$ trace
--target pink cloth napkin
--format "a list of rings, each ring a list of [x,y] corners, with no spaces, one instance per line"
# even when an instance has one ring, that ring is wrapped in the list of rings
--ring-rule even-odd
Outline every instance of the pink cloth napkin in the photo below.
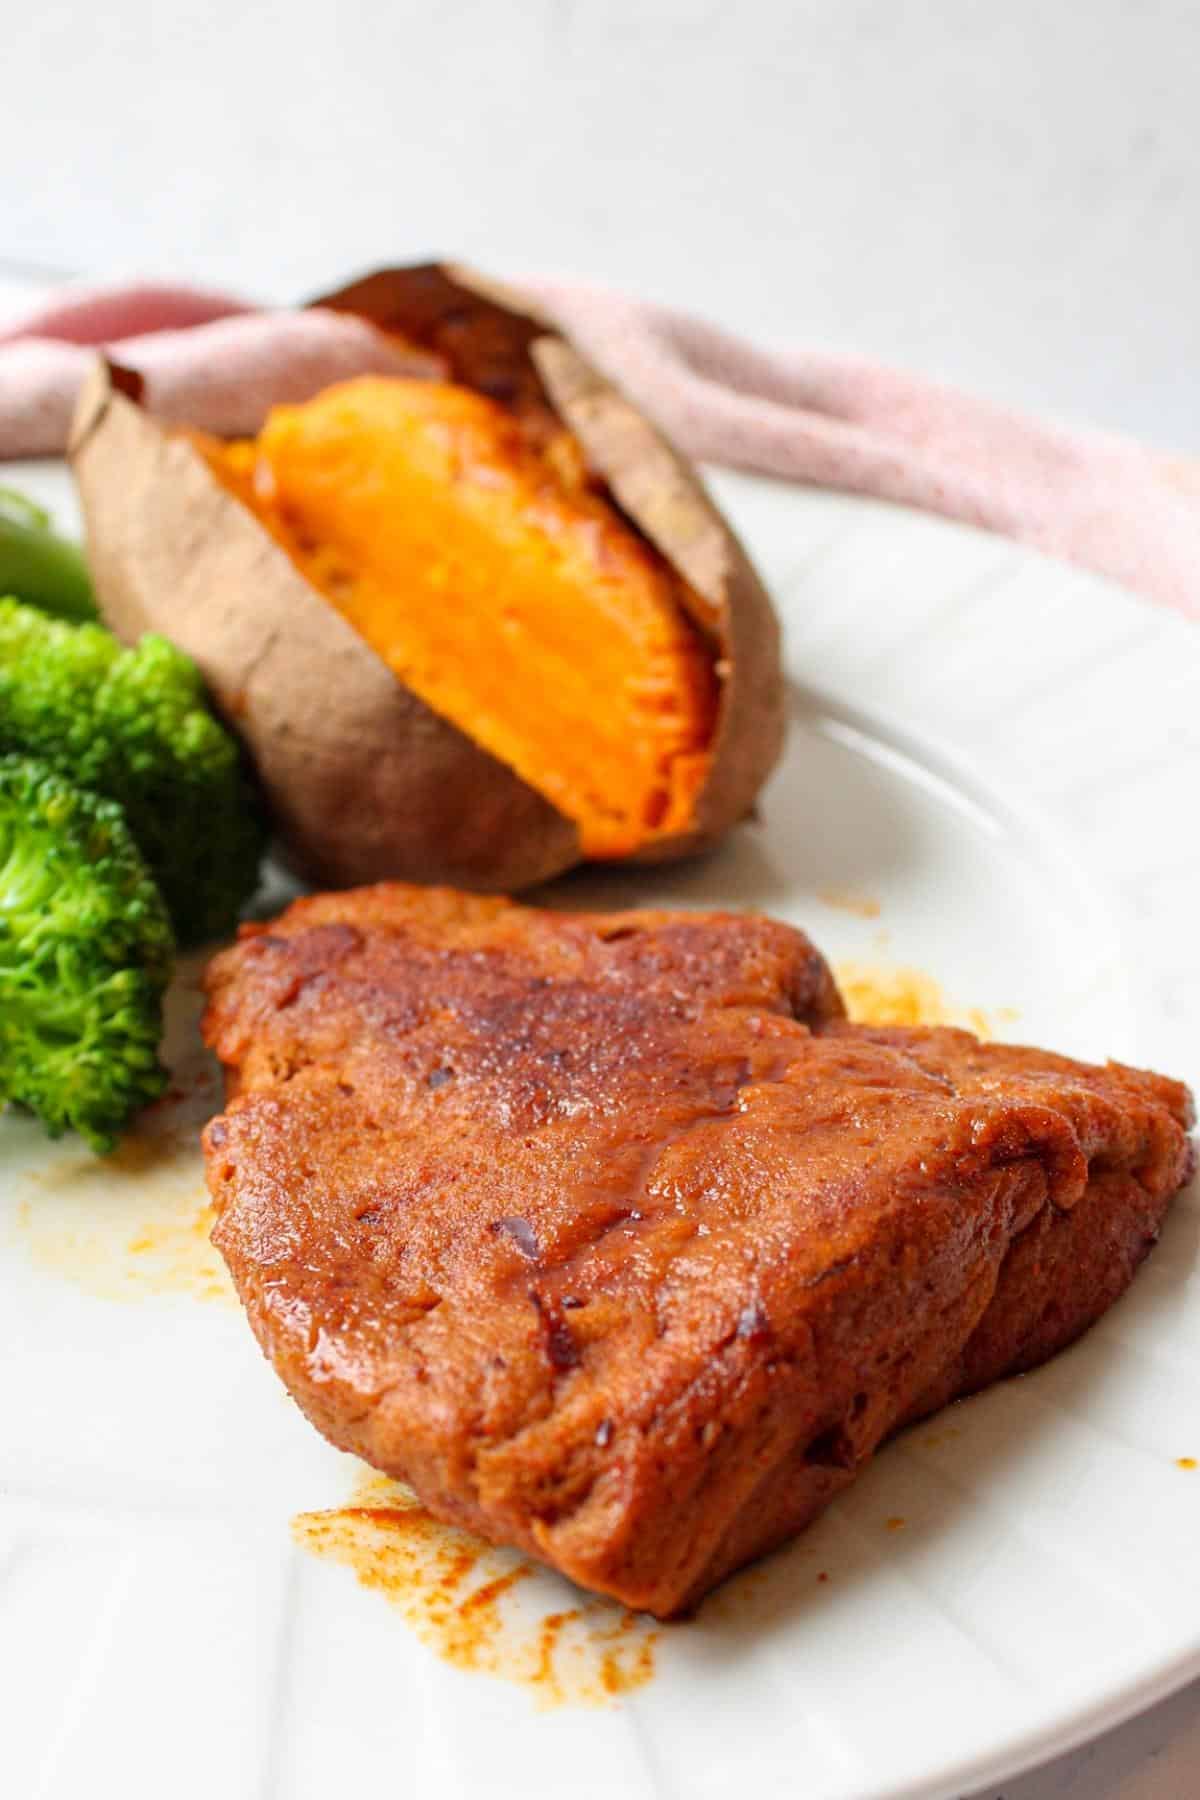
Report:
[[[993,530],[1121,582],[1152,600],[1200,617],[1200,476],[1193,465],[1113,434],[1034,419],[866,359],[813,351],[765,351],[695,318],[599,288],[534,279],[520,286],[694,458],[899,502]],[[148,404],[165,417],[220,433],[253,433],[271,403],[300,400],[353,373],[412,373],[415,365],[367,326],[344,315],[314,311],[259,311],[226,296],[170,287],[78,290],[0,333],[0,458],[62,453],[75,394],[96,345],[146,375]]]

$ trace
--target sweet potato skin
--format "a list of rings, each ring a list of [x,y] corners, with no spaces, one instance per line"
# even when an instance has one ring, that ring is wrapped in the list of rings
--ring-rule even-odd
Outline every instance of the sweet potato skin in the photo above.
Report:
[[[651,836],[675,835],[690,825],[708,767],[718,688],[710,646],[694,624],[680,578],[593,486],[575,440],[562,433],[544,448],[530,442],[522,422],[490,398],[455,382],[366,378],[336,384],[303,406],[275,408],[255,441],[201,447],[212,468],[286,549],[296,567],[424,703],[508,766],[577,824],[585,856],[618,860]]]
[[[131,381],[99,367],[80,400],[70,452],[87,527],[89,561],[105,620],[124,642],[160,630],[196,659],[217,706],[251,751],[284,850],[300,874],[318,884],[346,886],[403,866],[417,883],[457,882],[478,891],[529,886],[561,872],[580,859],[576,828],[516,776],[421,703],[294,568],[287,556],[239,503],[216,483],[199,453],[185,438],[166,435],[130,396]]]
[[[694,619],[714,644],[722,687],[709,773],[689,832],[648,843],[626,860],[645,862],[673,861],[716,844],[732,825],[749,814],[783,747],[788,712],[778,621],[769,597],[742,545],[686,461],[624,395],[506,286],[462,265],[428,265],[376,271],[314,303],[362,316],[443,358],[453,376],[501,401],[536,430],[568,427],[619,508],[673,565],[705,608]]]
[[[558,413],[577,437],[591,466],[603,476],[614,499],[685,578],[685,590],[707,604],[695,621],[718,644],[721,693],[708,777],[698,799],[690,831],[670,839],[649,841],[629,859],[642,862],[673,860],[714,845],[747,812],[782,751],[786,720],[786,697],[778,623],[772,604],[741,544],[714,507],[689,464],[564,339],[547,337],[534,344],[533,357]]]
[[[259,523],[219,485],[197,451],[142,411],[137,375],[101,363],[80,398],[69,450],[84,518],[95,585],[104,619],[125,641],[158,629],[195,657],[224,716],[245,742],[261,777],[285,854],[303,876],[328,887],[395,878],[488,891],[520,891],[560,874],[583,859],[577,827],[515,774],[405,689],[374,652],[307,583]],[[778,630],[771,604],[744,552],[687,465],[624,397],[555,334],[482,276],[437,265],[381,271],[315,303],[355,313],[438,355],[451,378],[501,401],[534,432],[571,430],[617,506],[696,590],[696,622],[712,645],[720,689],[710,770],[687,831],[646,845],[634,860],[669,860],[709,846],[748,813],[781,748],[786,712]]]

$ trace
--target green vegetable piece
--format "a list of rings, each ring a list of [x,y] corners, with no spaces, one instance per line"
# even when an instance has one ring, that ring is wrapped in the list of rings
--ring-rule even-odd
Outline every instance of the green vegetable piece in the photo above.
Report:
[[[133,1113],[162,1093],[168,1076],[157,1055],[162,1031],[162,998],[173,966],[174,944],[165,906],[117,804],[76,787],[34,759],[0,756],[0,1098],[20,1103],[38,1115],[53,1138],[73,1128],[99,1153],[109,1150]]]
[[[75,621],[96,620],[97,610],[86,562],[79,546],[56,533],[45,510],[12,489],[0,488],[0,593],[9,593],[56,616]]]
[[[256,886],[265,837],[263,822],[235,740],[208,710],[202,680],[192,660],[160,636],[147,636],[128,650],[100,626],[57,621],[10,598],[0,601],[0,752],[37,756],[77,785],[117,802],[164,897],[180,944],[192,945],[228,934]]]
[[[0,517],[38,529],[49,529],[51,525],[49,512],[28,497],[9,487],[0,487]]]

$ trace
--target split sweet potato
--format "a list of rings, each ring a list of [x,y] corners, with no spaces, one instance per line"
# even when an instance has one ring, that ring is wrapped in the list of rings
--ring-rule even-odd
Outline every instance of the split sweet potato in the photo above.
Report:
[[[71,447],[101,612],[122,637],[160,629],[198,659],[220,707],[250,748],[291,858],[310,878],[336,886],[395,876],[481,888],[523,888],[587,858],[669,858],[713,842],[749,810],[780,749],[784,715],[777,626],[769,601],[742,550],[692,472],[631,403],[554,333],[476,276],[432,266],[383,272],[320,302],[361,315],[435,360],[440,379],[360,378],[270,415],[256,441],[224,445],[172,432],[140,408],[137,376],[101,365],[80,402]]]

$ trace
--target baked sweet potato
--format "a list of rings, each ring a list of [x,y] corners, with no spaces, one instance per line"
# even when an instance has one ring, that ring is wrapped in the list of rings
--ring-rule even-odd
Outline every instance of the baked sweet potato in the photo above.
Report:
[[[770,603],[744,553],[690,469],[633,406],[564,340],[478,276],[428,265],[382,272],[317,303],[360,315],[436,362],[441,379],[360,378],[271,414],[257,440],[226,445],[171,430],[142,410],[137,374],[100,364],[80,400],[70,446],[101,613],[122,638],[162,630],[198,660],[220,709],[249,746],[290,858],[312,880],[339,886],[392,877],[486,889],[522,889],[586,858],[668,859],[711,844],[749,811],[779,752],[785,715],[777,627]]]

